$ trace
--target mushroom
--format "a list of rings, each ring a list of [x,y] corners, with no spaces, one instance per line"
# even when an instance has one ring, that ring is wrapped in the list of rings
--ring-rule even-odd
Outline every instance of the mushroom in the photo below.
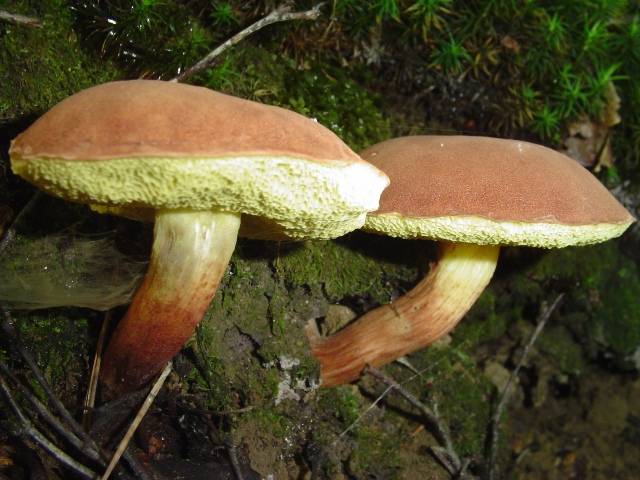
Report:
[[[367,212],[377,209],[380,192],[388,185],[388,178],[349,149],[337,136],[316,122],[288,110],[239,99],[200,87],[159,81],[139,80],[107,83],[79,92],[56,105],[13,141],[10,151],[13,171],[48,192],[68,200],[87,203],[96,209],[135,218],[155,220],[154,237],[149,268],[124,318],[119,322],[105,353],[101,381],[107,398],[141,387],[163,367],[191,335],[207,309],[234,249],[242,215],[249,219],[250,234],[264,238],[330,239],[362,226]]]
[[[399,299],[370,311],[342,330],[328,337],[321,337],[314,322],[308,325],[307,332],[314,355],[321,365],[322,385],[328,387],[356,380],[366,364],[377,367],[430,344],[450,331],[470,308],[491,279],[497,262],[500,245],[522,245],[551,248],[597,243],[620,235],[635,220],[598,181],[593,175],[569,158],[548,148],[526,142],[482,137],[456,136],[412,136],[385,141],[362,151],[361,156],[387,173],[392,181],[390,187],[382,193],[379,211],[368,215],[364,229],[376,233],[405,238],[440,240],[438,259],[424,279]]]

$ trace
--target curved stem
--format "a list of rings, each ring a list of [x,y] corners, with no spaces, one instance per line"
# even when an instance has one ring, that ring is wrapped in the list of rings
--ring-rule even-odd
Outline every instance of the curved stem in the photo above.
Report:
[[[106,398],[112,398],[122,393],[139,388],[162,369],[190,337],[206,311],[215,293],[235,246],[241,215],[231,213],[183,211],[159,211],[156,215],[153,246],[148,270],[125,316],[119,323],[112,337],[105,354],[101,380]]]
[[[499,251],[499,246],[482,246],[469,244],[441,242],[439,259],[424,279],[409,292],[392,303],[381,306],[365,314],[356,321],[334,335],[325,338],[321,338],[314,323],[309,325],[307,331],[314,357],[320,362],[322,386],[328,387],[350,382],[357,379],[366,365],[377,367],[390,362],[404,355],[424,347],[449,332],[467,312],[487,285],[494,272]]]

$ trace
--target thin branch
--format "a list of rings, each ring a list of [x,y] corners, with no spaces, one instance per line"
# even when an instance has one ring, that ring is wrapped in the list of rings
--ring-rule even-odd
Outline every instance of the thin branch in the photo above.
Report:
[[[14,321],[9,311],[5,307],[1,307],[3,318],[0,322],[0,327],[8,337],[12,339],[10,343],[13,348],[17,350],[27,364],[37,381],[44,391],[47,397],[57,411],[73,431],[77,435],[85,441],[92,441],[77,423],[63,404],[56,396],[42,374],[36,362],[27,349],[23,346],[18,333],[15,327]]]
[[[119,444],[106,470],[100,479],[101,480],[107,480],[110,476],[123,454],[127,448],[129,443],[137,428],[150,407],[165,381],[171,371],[172,363],[168,362],[161,374],[154,384],[147,397],[126,432],[123,438]]]
[[[101,459],[99,452],[84,442],[76,435],[70,431],[54,416],[49,411],[43,403],[39,400],[18,380],[5,363],[0,360],[0,380],[4,377],[12,382],[18,390],[20,394],[24,397],[39,416],[56,432],[79,451],[92,460],[97,462],[103,466],[107,463]]]
[[[549,319],[564,297],[564,294],[560,294],[555,299],[552,304],[541,313],[538,318],[536,327],[530,337],[524,349],[521,357],[515,368],[512,372],[502,392],[489,424],[489,429],[487,443],[487,476],[488,480],[494,480],[497,449],[497,445],[499,437],[499,428],[500,422],[504,409],[511,397],[512,392],[511,387],[515,382],[521,369],[529,355],[530,351]]]
[[[18,14],[11,13],[4,10],[0,10],[0,21],[3,21],[14,24],[34,28],[38,28],[42,26],[41,22],[39,19]]]
[[[101,450],[94,441],[75,420],[63,404],[56,396],[42,374],[38,366],[28,350],[23,346],[14,324],[14,321],[9,312],[6,308],[0,306],[3,316],[0,322],[0,329],[12,340],[10,343],[12,347],[18,351],[29,367],[48,399],[71,430],[87,445],[97,452],[101,454]],[[102,454],[102,459],[107,458]]]
[[[283,5],[277,8],[266,16],[233,36],[217,47],[202,59],[192,66],[171,80],[173,82],[179,82],[209,67],[214,63],[216,58],[225,51],[238,43],[248,36],[269,25],[280,22],[296,20],[316,20],[320,15],[320,9],[324,3],[319,3],[310,10],[302,12],[291,12],[291,7],[288,5]]]
[[[368,365],[364,369],[363,373],[368,374],[385,384],[395,391],[408,401],[412,406],[420,411],[422,415],[432,427],[433,433],[436,439],[442,446],[440,453],[444,452],[444,455],[436,453],[436,457],[441,461],[450,474],[455,476],[459,473],[461,466],[461,461],[454,448],[447,428],[436,409],[431,409],[400,385],[400,384],[377,369]],[[442,461],[446,458],[446,461]]]
[[[93,409],[94,409],[97,389],[98,380],[101,364],[103,347],[106,336],[107,328],[111,319],[111,311],[108,311],[105,315],[103,319],[95,352],[94,357],[89,384],[83,408],[82,424],[85,431],[89,430],[92,419]]]
[[[76,472],[84,478],[93,479],[98,478],[97,474],[87,467],[76,461],[46,438],[40,431],[38,431],[20,409],[12,395],[7,385],[4,380],[0,377],[0,390],[3,394],[7,402],[21,423],[21,428],[20,435],[31,438],[38,445],[60,462]]]

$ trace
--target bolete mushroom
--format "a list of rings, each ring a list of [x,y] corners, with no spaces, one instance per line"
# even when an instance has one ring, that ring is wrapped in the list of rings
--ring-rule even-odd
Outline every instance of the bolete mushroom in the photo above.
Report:
[[[160,370],[192,334],[213,297],[235,245],[242,214],[254,219],[250,224],[268,227],[256,235],[265,238],[284,236],[295,239],[336,237],[363,225],[366,212],[377,209],[380,192],[388,185],[388,178],[349,149],[337,136],[316,122],[291,111],[229,96],[200,87],[159,81],[139,80],[107,83],[79,92],[56,105],[13,141],[10,151],[13,171],[48,192],[68,200],[88,203],[97,209],[136,218],[155,219],[154,237],[149,268],[124,318],[119,323],[107,348],[100,380],[108,398],[141,386]]]
[[[313,353],[321,365],[322,385],[328,387],[356,380],[366,364],[377,367],[430,344],[451,330],[470,308],[491,279],[496,265],[500,245],[523,245],[547,248],[594,244],[620,235],[635,220],[592,174],[569,158],[546,147],[520,141],[464,136],[412,136],[385,141],[362,151],[361,156],[390,175],[391,185],[382,195],[378,211],[368,215],[364,230],[396,237],[439,240],[439,257],[425,278],[401,298],[370,311],[336,334],[324,338],[320,336],[315,323],[310,323],[307,330]]]

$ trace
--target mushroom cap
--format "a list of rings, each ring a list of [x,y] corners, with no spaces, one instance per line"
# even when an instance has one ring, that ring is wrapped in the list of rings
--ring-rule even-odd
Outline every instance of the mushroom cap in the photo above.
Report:
[[[504,244],[555,247],[596,243],[619,235],[635,220],[593,175],[570,158],[546,147],[521,141],[469,136],[410,136],[385,141],[368,148],[361,153],[362,158],[377,166],[391,178],[391,185],[381,196],[379,210],[368,215],[364,229],[405,238],[423,238],[482,244]]]
[[[316,122],[291,111],[234,97],[191,85],[149,80],[109,82],[81,91],[56,105],[13,141],[10,150],[13,171],[48,192],[68,200],[87,203],[99,210],[137,218],[152,218],[156,209],[220,210],[246,214],[266,219],[291,238],[332,238],[362,226],[366,212],[377,209],[380,192],[388,185],[388,178],[376,168],[365,162],[332,132]]]

